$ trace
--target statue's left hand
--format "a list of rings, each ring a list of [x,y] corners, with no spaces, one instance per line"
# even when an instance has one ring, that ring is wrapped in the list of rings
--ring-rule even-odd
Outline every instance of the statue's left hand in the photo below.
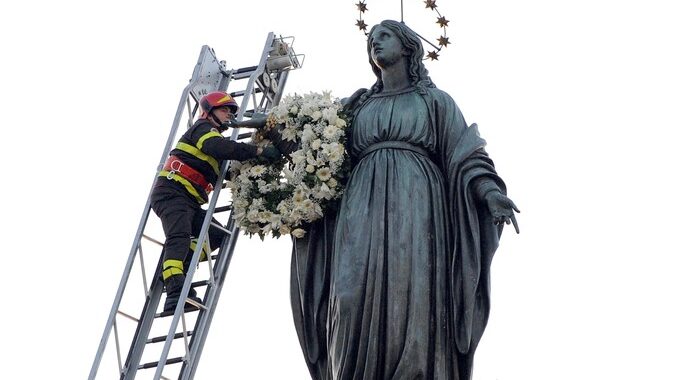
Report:
[[[491,191],[486,194],[486,202],[489,210],[493,218],[494,224],[501,225],[504,223],[509,224],[513,224],[515,230],[519,235],[519,228],[515,216],[514,211],[519,213],[520,212],[513,201],[499,191]]]

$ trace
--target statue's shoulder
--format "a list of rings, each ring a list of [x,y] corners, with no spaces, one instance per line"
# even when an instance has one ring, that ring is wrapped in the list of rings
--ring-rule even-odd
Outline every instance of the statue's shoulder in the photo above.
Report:
[[[366,88],[361,88],[357,90],[351,95],[351,96],[340,99],[341,104],[346,107],[349,105],[351,105],[365,93],[369,90]]]
[[[427,95],[439,101],[448,102],[454,103],[454,101],[450,94],[436,87],[428,87],[425,89]]]
[[[351,113],[360,97],[369,90],[365,88],[360,88],[354,92],[351,96],[340,99],[340,102],[343,107],[343,110],[347,113]]]
[[[439,109],[438,112],[443,112],[448,109],[458,106],[450,94],[436,87],[428,87],[423,89],[422,93],[428,104],[432,104]]]

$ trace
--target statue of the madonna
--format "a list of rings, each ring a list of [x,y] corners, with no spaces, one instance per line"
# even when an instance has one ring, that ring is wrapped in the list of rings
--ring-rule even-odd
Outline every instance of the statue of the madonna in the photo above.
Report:
[[[484,331],[489,314],[489,274],[491,262],[504,224],[512,224],[519,233],[514,213],[520,211],[506,195],[506,186],[496,172],[475,124],[468,125],[458,107],[449,95],[434,86],[422,61],[424,54],[420,37],[403,23],[386,20],[370,29],[367,44],[368,59],[377,79],[369,90],[361,89],[346,100],[346,108],[352,117],[348,148],[353,161],[353,167],[338,210],[316,223],[303,239],[295,239],[292,266],[292,302],[296,328],[311,375],[315,379],[470,379],[475,350]]]

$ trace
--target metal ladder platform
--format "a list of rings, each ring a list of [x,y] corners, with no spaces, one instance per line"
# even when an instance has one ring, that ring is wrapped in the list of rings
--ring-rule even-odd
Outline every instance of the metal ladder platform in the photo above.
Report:
[[[162,228],[156,215],[148,221],[152,213],[148,197],[144,207],[126,264],[88,379],[193,379],[197,368],[236,243],[239,231],[233,222],[230,201],[218,202],[223,185],[221,177],[210,194],[210,200],[203,226],[197,238],[193,258],[198,258],[204,253],[206,260],[190,265],[183,288],[205,289],[202,304],[187,298],[187,292],[183,291],[175,311],[162,314],[161,298],[164,288],[160,267],[163,243]],[[219,61],[210,47],[203,46],[189,83],[183,90],[166,144],[159,163],[155,170],[153,182],[179,136],[194,123],[200,97],[212,91],[224,91],[230,93],[239,103],[238,122],[258,114],[267,114],[280,100],[290,71],[303,66],[303,56],[293,51],[294,37],[281,37],[269,32],[257,65],[228,70],[225,61]],[[227,235],[217,253],[212,255],[204,248],[210,226],[221,229]],[[219,227],[211,221],[215,213],[227,213],[225,226]],[[101,365],[105,356],[115,359],[118,366],[102,369]],[[248,137],[234,129],[230,138],[234,140]],[[224,161],[220,172],[224,173],[229,169],[230,161]],[[245,81],[245,87],[235,90],[235,84]],[[148,282],[147,275],[152,267],[154,273]],[[110,340],[115,344],[112,349],[107,348]],[[207,270],[196,268],[206,265]],[[140,306],[142,311],[134,313]]]

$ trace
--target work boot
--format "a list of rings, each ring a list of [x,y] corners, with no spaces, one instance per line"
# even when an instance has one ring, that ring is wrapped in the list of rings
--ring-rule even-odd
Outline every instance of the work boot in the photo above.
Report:
[[[163,312],[170,312],[174,311],[177,305],[185,280],[185,276],[181,274],[171,276],[165,280],[166,295]],[[199,303],[203,303],[201,299],[197,297],[197,292],[191,288],[188,292],[188,297],[194,301]],[[185,310],[189,310],[195,308],[192,304],[186,303]]]

